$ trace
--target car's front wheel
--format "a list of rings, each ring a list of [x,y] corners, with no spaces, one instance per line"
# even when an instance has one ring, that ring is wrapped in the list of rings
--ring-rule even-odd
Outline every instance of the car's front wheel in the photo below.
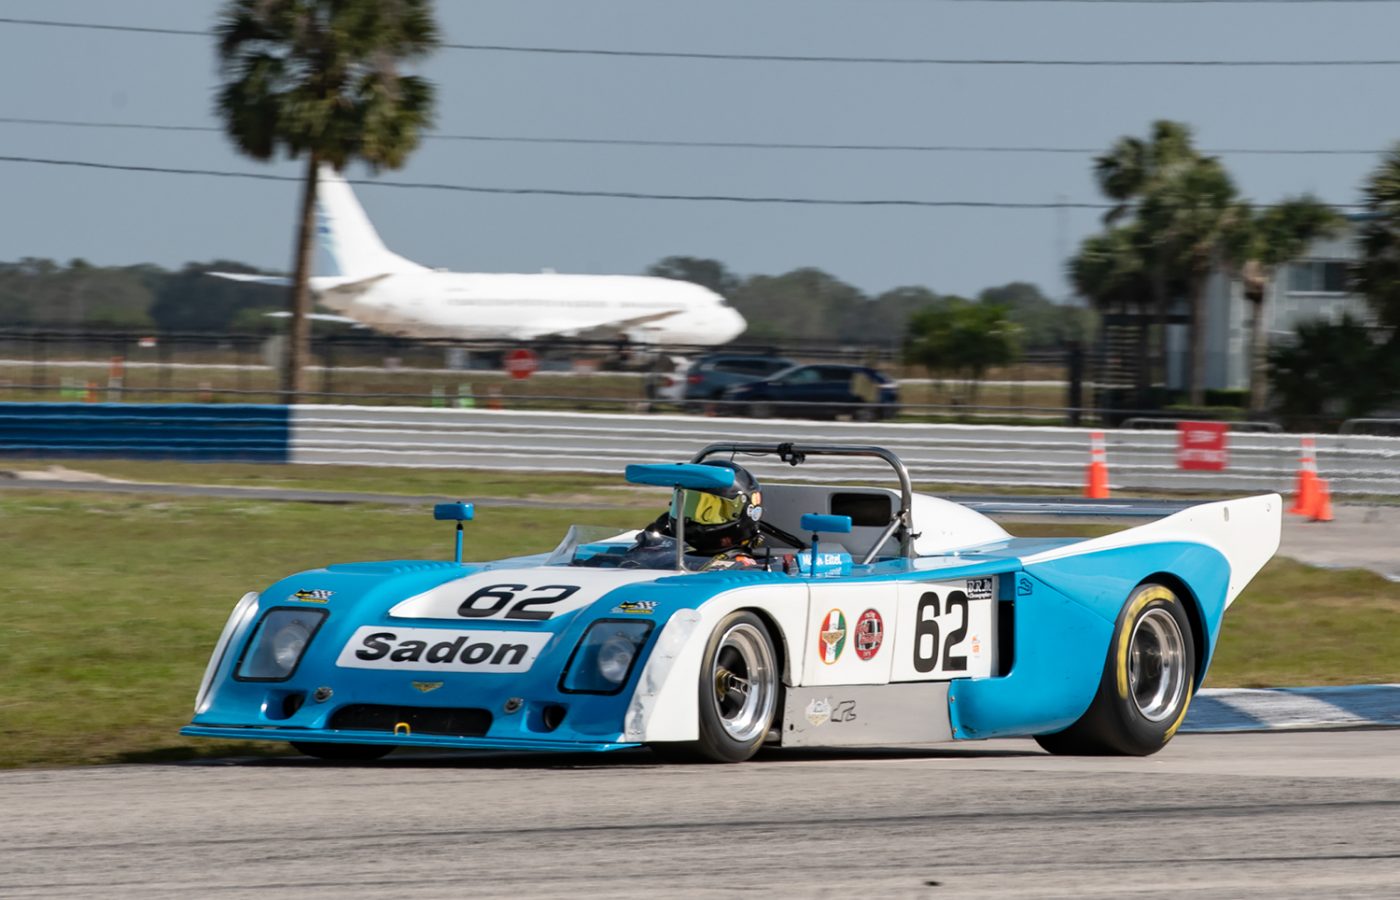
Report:
[[[702,659],[699,681],[698,741],[680,744],[660,744],[653,747],[663,757],[676,760],[714,762],[742,762],[756,754],[768,736],[777,713],[781,680],[772,638],[763,622],[753,613],[736,612],[722,620],[709,638]]]
[[[1149,582],[1136,588],[1118,617],[1097,694],[1085,714],[1065,731],[1036,737],[1037,742],[1050,753],[1061,754],[1146,756],[1163,748],[1183,722],[1193,693],[1196,653],[1190,624],[1182,601],[1169,587]]]
[[[388,755],[395,747],[386,745],[309,742],[294,741],[290,744],[302,754],[329,761],[373,761]]]

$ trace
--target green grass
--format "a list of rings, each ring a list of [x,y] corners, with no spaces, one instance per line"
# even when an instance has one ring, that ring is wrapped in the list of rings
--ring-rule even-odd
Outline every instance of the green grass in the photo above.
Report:
[[[522,473],[449,468],[401,468],[366,466],[306,465],[109,460],[40,460],[0,459],[0,471],[42,471],[58,464],[67,469],[133,482],[247,486],[383,494],[450,496],[470,500],[476,498],[531,498],[624,505],[655,505],[656,489],[631,487],[622,482],[622,465],[614,475]],[[916,482],[915,490],[931,493],[1051,497],[1078,496],[1076,489],[1018,485],[996,486]],[[1124,491],[1114,492],[1117,498],[1142,497],[1219,499],[1219,492]],[[784,479],[801,481],[802,469],[794,469]],[[893,477],[870,482],[883,487],[894,486]]]
[[[552,409],[590,408],[635,410],[645,399],[645,378],[609,372],[566,374],[544,371],[522,381],[502,373],[481,371],[418,371],[412,366],[441,366],[441,358],[406,359],[404,368],[368,371],[345,368],[310,372],[308,402],[354,402],[457,406],[456,396],[471,393],[475,405],[485,406],[494,393],[507,408]],[[253,394],[213,394],[215,402],[276,402],[279,373],[267,368],[232,370],[216,368],[149,369],[126,368],[123,381],[130,402],[189,402],[206,400],[205,391],[245,391]],[[0,369],[0,397],[10,401],[83,399],[90,383],[98,399],[108,399],[109,363],[79,366],[17,366]],[[980,408],[1059,408],[1067,402],[1066,387],[1020,382],[1063,379],[1065,371],[1057,366],[1022,366],[988,372],[986,381],[1002,382],[981,385],[975,401]],[[909,383],[900,388],[902,404],[946,406],[950,413],[973,402],[965,385],[950,383]],[[927,373],[916,367],[882,366],[891,377],[923,379]],[[383,357],[343,358],[335,360],[339,366],[381,366]],[[255,358],[225,355],[220,362],[252,364]],[[328,399],[314,396],[321,392],[347,395]],[[66,385],[68,393],[51,390]]]
[[[26,492],[0,494],[0,566],[8,585],[0,619],[0,767],[59,765],[282,752],[281,745],[193,741],[179,736],[213,642],[236,598],[291,573],[341,560],[449,557],[452,529],[414,508],[370,505],[352,506],[117,495]],[[1210,685],[1241,686],[1400,681],[1400,586],[1359,571],[1324,571],[1276,559],[1230,610]],[[574,521],[623,526],[636,525],[638,510],[490,509],[469,526],[469,557],[488,558],[549,549]],[[1052,524],[1010,528],[1017,534],[1080,535],[1114,529]],[[512,488],[534,494],[523,481]]]
[[[1366,570],[1322,570],[1285,559],[1274,559],[1228,611],[1206,687],[1255,687],[1400,682],[1400,586]]]
[[[84,763],[229,752],[230,747],[186,740],[176,733],[189,719],[193,696],[214,641],[237,597],[293,572],[341,560],[451,557],[452,529],[425,511],[396,507],[368,506],[349,508],[309,504],[57,494],[0,497],[0,560],[7,586],[0,631],[0,766]],[[471,557],[486,558],[550,549],[574,520],[624,526],[635,522],[636,511],[487,510],[469,528]]]
[[[621,466],[617,475],[515,473],[458,469],[407,469],[367,466],[332,466],[113,460],[0,460],[0,470],[40,472],[58,464],[67,469],[133,482],[265,487],[384,494],[448,496],[470,499],[481,497],[504,498],[556,498],[562,495],[585,495],[592,501],[622,504],[659,502],[657,490],[630,487],[621,480]]]
[[[1205,687],[1260,687],[1400,682],[1400,585],[1361,569],[1325,570],[1278,557],[1267,564],[1228,611]],[[1117,530],[1110,527],[1039,523],[1005,526],[1018,536],[1096,536]]]

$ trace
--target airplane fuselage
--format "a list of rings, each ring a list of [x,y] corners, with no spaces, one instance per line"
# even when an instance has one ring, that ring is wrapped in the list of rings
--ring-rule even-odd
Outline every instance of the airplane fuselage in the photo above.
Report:
[[[638,343],[711,345],[723,343],[741,334],[745,320],[718,295],[696,284],[654,277],[613,275],[460,273],[427,271],[387,274],[349,283],[344,277],[316,278],[311,282],[322,306],[382,331],[412,337],[500,338],[526,340],[554,335],[623,336]]]

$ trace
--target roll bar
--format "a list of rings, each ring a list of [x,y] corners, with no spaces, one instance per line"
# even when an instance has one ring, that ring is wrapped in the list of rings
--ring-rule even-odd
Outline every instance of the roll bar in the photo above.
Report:
[[[700,463],[710,456],[724,454],[773,455],[793,466],[801,465],[808,456],[849,456],[879,458],[889,464],[897,476],[900,484],[900,508],[860,564],[867,565],[894,534],[899,534],[901,555],[907,558],[913,558],[912,497],[912,484],[906,467],[896,454],[884,448],[873,446],[850,445],[797,444],[792,442],[774,444],[748,443],[717,443],[706,446],[692,458],[691,463]]]

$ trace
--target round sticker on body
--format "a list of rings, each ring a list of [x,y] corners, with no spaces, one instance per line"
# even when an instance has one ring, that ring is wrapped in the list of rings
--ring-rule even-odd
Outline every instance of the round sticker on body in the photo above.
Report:
[[[883,627],[882,618],[876,609],[867,609],[859,616],[855,629],[855,651],[860,659],[868,661],[876,655],[882,644],[883,638]]]

